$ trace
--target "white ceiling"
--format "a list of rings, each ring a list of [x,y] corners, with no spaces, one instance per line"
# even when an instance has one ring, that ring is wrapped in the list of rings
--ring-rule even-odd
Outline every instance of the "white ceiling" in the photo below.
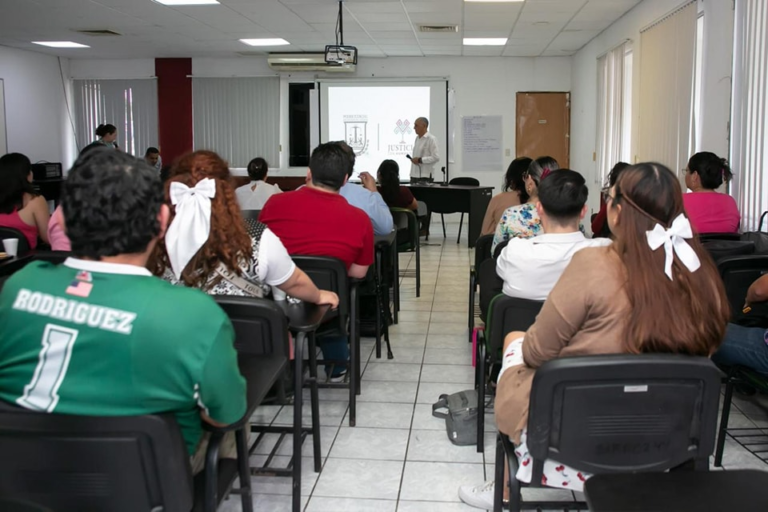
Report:
[[[167,7],[148,0],[0,0],[0,44],[61,56],[91,58],[117,58],[235,56],[240,52],[268,51],[323,51],[325,44],[333,44],[338,6],[337,0],[220,0],[221,5],[205,6]],[[414,56],[555,56],[572,55],[642,0],[528,0],[518,3],[466,3],[462,0],[344,0],[344,44],[358,46],[361,57]],[[253,48],[240,43],[239,38],[281,37],[290,42],[289,47]],[[462,37],[509,37],[505,47],[463,47]],[[49,49],[30,43],[38,40],[70,40],[89,45],[89,50]],[[430,34],[418,31],[421,24],[434,25],[459,25],[459,32]],[[120,37],[86,36],[75,30],[109,29],[121,33]]]

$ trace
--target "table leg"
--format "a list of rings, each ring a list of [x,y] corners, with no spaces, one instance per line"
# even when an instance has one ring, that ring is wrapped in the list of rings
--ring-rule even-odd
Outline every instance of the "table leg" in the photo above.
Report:
[[[303,347],[306,333],[298,333],[296,340],[294,351],[295,370],[294,379],[294,421],[293,444],[293,471],[292,494],[292,512],[301,512],[301,502],[302,448],[302,416],[303,382]]]

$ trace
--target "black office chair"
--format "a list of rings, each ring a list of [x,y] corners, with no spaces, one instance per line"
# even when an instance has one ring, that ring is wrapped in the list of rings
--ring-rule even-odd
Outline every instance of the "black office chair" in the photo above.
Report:
[[[501,242],[494,248],[493,253],[493,258],[496,259],[500,256],[501,252],[508,244],[510,239],[508,239]]]
[[[747,291],[753,282],[768,273],[768,255],[751,255],[749,256],[738,256],[720,259],[717,263],[718,271],[723,281],[731,310],[732,320],[737,319],[740,315],[745,302]]]
[[[702,241],[702,245],[709,253],[715,262],[727,257],[750,255],[755,253],[755,245],[753,241],[714,240]]]
[[[319,328],[316,337],[344,335],[348,336],[350,351],[350,362],[323,360],[317,361],[317,350],[315,336],[309,336],[309,363],[310,377],[317,380],[317,368],[319,363],[335,364],[340,363],[346,364],[348,369],[346,382],[340,383],[325,382],[319,383],[319,387],[328,388],[348,387],[350,404],[349,425],[356,426],[356,396],[360,394],[361,376],[358,285],[357,281],[348,277],[345,264],[338,259],[327,257],[303,255],[291,255],[294,261],[312,280],[318,288],[335,292],[339,296],[338,316]]]
[[[522,502],[521,487],[542,487],[543,461],[550,459],[580,471],[596,474],[604,473],[661,472],[685,464],[695,471],[707,471],[714,443],[720,388],[721,373],[708,358],[679,355],[603,355],[554,359],[536,370],[531,391],[528,422],[527,448],[533,460],[533,472],[530,484],[523,484],[515,478],[519,463],[507,435],[500,434],[497,443],[495,472],[496,478],[494,511],[501,512],[504,486],[504,458],[506,454],[510,478],[510,511],[514,512],[527,508],[562,508],[563,504]],[[587,508],[585,503],[568,503],[572,507]]]
[[[698,235],[698,237],[700,242],[719,241],[737,241],[741,240],[741,234],[737,233],[702,233]]]
[[[72,253],[63,251],[35,251],[27,253],[25,256],[18,257],[7,261],[0,262],[0,288],[1,290],[5,282],[11,275],[25,267],[29,263],[36,260],[47,261],[56,264],[63,263],[66,258],[72,255]]]
[[[477,385],[478,395],[478,410],[477,451],[482,452],[484,448],[485,395],[486,387],[491,378],[490,374],[495,365],[500,365],[504,339],[508,333],[515,331],[526,331],[534,322],[544,302],[510,297],[502,294],[497,294],[491,303],[485,331],[479,333],[476,350],[475,380]]]
[[[259,217],[261,210],[241,210],[241,214],[242,214],[244,220],[252,220],[257,221]]]
[[[479,186],[480,182],[476,178],[466,177],[458,177],[450,180],[448,184],[450,185],[473,186]],[[463,222],[464,213],[462,211],[460,221],[460,225],[457,240],[457,244],[460,244],[461,233]],[[444,235],[444,239],[446,236],[446,230],[444,216],[445,213],[455,213],[453,212],[441,212],[441,218]]]
[[[469,336],[471,341],[472,331],[474,327],[474,321],[476,313],[475,300],[478,283],[479,272],[481,264],[486,260],[491,258],[490,249],[494,235],[484,235],[479,237],[475,245],[474,264],[470,267],[469,292],[468,321]]]
[[[397,248],[398,253],[415,252],[416,266],[415,271],[403,270],[401,274],[404,277],[415,277],[416,283],[416,297],[420,297],[420,245],[418,219],[414,211],[403,208],[389,208],[393,216],[395,229],[398,231]],[[401,230],[406,230],[408,237],[400,237]]]
[[[21,257],[26,255],[32,250],[25,235],[20,231],[14,228],[6,227],[0,227],[0,240],[10,238],[14,238],[18,239],[17,257]],[[0,242],[0,251],[4,250]]]

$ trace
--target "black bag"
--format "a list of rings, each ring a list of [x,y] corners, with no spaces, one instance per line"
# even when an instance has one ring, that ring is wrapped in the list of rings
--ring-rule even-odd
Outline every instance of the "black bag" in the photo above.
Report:
[[[759,225],[757,231],[743,233],[741,237],[741,241],[752,241],[755,245],[755,250],[754,254],[761,255],[768,255],[768,233],[762,232],[763,222],[768,214],[768,210],[761,215]]]
[[[465,390],[451,395],[441,394],[438,401],[432,407],[434,417],[445,419],[447,432],[450,441],[455,445],[462,446],[473,445],[477,443],[478,410],[477,406],[478,400],[477,392],[473,390]],[[439,409],[447,409],[447,412],[440,412]]]

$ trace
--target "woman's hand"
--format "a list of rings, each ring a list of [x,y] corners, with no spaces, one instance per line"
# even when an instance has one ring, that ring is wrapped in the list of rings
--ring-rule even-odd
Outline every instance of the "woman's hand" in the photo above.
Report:
[[[317,303],[319,305],[325,305],[327,304],[331,306],[331,309],[337,309],[339,301],[337,294],[333,292],[324,290],[320,290],[320,294]]]

